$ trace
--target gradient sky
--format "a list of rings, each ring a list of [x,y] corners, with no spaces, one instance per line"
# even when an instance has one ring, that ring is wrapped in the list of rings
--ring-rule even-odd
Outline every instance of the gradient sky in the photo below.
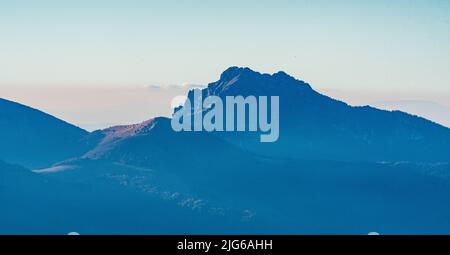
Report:
[[[405,100],[430,100],[450,107],[450,1],[244,1],[116,1],[83,0],[75,1],[0,1],[0,97],[7,95],[25,103],[41,107],[59,109],[57,104],[47,97],[46,104],[38,104],[34,101],[28,102],[21,97],[19,89],[40,88],[43,95],[52,87],[118,87],[167,86],[185,84],[204,84],[217,80],[221,72],[230,66],[248,66],[257,71],[271,73],[281,70],[310,83],[314,88],[336,94],[342,93],[348,101],[362,102],[383,100],[375,97],[365,100],[358,97],[358,93],[388,95]],[[122,97],[124,101],[133,101],[132,97]],[[84,122],[75,118],[74,122]]]

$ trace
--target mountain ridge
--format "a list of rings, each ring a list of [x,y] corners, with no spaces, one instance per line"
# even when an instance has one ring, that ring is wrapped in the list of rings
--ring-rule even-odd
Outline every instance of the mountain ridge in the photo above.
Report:
[[[41,111],[6,99],[0,99],[0,158],[8,162],[16,163],[31,168],[45,167],[53,163],[72,157],[76,157],[85,150],[88,150],[92,144],[86,139],[89,134],[89,132]]]
[[[314,90],[309,84],[297,79],[282,72],[271,74],[262,74],[247,68],[232,67],[223,72],[219,80],[210,84],[205,88],[201,90],[203,98],[212,95],[221,97],[241,95],[246,96],[280,96],[280,142],[268,145],[259,145],[253,134],[236,134],[218,133],[219,136],[246,149],[268,155],[282,155],[296,158],[311,159],[388,161],[431,161],[438,160],[449,161],[450,157],[443,152],[450,149],[450,129],[420,117],[398,111],[387,111],[368,106],[351,106],[346,103],[322,94]],[[194,101],[194,89],[188,92],[188,100]],[[424,147],[436,147],[435,155],[428,152]],[[273,147],[266,152],[258,149],[262,147]],[[290,142],[295,140],[297,144]]]

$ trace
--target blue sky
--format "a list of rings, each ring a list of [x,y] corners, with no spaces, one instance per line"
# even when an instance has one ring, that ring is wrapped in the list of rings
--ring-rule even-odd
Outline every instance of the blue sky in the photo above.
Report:
[[[412,94],[411,99],[422,99],[421,95],[428,93],[428,99],[445,103],[439,96],[450,92],[450,1],[225,1],[83,1],[0,1],[0,90],[9,87],[90,86],[136,86],[190,84],[204,84],[216,80],[221,72],[230,66],[247,66],[262,72],[273,72],[283,70],[310,83],[313,87],[329,91],[390,93],[395,95]]]

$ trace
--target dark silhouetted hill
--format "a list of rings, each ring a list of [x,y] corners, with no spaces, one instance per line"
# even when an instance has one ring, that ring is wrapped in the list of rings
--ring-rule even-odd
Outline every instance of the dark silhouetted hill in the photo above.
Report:
[[[4,99],[0,99],[0,159],[33,168],[45,167],[49,165],[68,158],[80,156],[92,146],[91,140],[87,139],[89,132],[35,109],[10,101]]]

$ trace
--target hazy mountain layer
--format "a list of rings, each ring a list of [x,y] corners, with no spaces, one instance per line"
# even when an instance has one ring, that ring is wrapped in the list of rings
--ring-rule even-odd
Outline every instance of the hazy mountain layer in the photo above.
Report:
[[[44,167],[62,160],[73,157],[77,157],[91,148],[97,142],[87,140],[88,132],[40,111],[23,105],[0,98],[0,158],[6,161],[20,164],[32,168]]]

